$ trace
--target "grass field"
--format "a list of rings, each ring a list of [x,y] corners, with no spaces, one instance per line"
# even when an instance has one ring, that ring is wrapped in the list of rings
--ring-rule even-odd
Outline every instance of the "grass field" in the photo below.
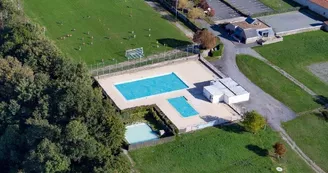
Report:
[[[246,75],[251,81],[261,88],[267,93],[271,95],[289,107],[296,112],[301,112],[311,110],[320,107],[320,105],[316,103],[313,99],[313,97],[304,91],[299,87],[293,83],[288,79],[272,68],[259,60],[255,58],[245,55],[237,55],[237,64],[242,73]]]
[[[279,43],[269,45],[255,48],[259,53],[274,64],[280,67],[302,83],[318,94],[323,96],[328,97],[328,84],[323,82],[309,71],[307,67],[308,66],[314,63],[324,62],[328,61],[327,50],[328,37],[328,33],[321,31],[313,31],[315,32],[310,32],[288,36],[284,37],[284,41]]]
[[[118,62],[125,61],[125,50],[134,48],[143,47],[146,56],[160,52],[166,51],[174,47],[190,44],[188,39],[176,26],[165,19],[151,7],[142,0],[126,0],[118,1],[96,0],[58,0],[54,1],[46,0],[28,0],[24,2],[24,9],[30,18],[35,21],[46,27],[46,35],[53,39],[62,51],[67,55],[75,59],[84,61],[88,64],[100,63],[103,59],[107,63],[113,63],[117,60]],[[72,35],[64,40],[63,36]]]
[[[276,11],[286,11],[294,8],[300,5],[298,4],[292,0],[258,0],[260,1],[267,6]]]
[[[291,121],[287,122],[283,124],[284,127],[288,133],[302,150],[304,152],[317,164],[325,171],[328,172],[328,134],[327,136],[328,128],[328,122],[321,117],[319,117],[313,113],[311,114],[303,115]]]
[[[276,142],[280,140],[277,133],[268,128],[256,135],[240,131],[238,126],[232,126],[221,129],[213,127],[209,128],[189,134],[181,135],[176,141],[156,146],[141,149],[129,152],[136,164],[136,168],[141,172],[146,173],[165,173],[169,172],[180,173],[210,173],[217,172],[222,173],[226,172],[237,173],[263,173],[276,172],[274,169],[278,166],[282,166],[286,172],[295,173],[307,173],[312,172],[306,164],[289,148],[285,157],[279,161],[272,157],[265,155],[268,149],[272,155],[272,145]]]

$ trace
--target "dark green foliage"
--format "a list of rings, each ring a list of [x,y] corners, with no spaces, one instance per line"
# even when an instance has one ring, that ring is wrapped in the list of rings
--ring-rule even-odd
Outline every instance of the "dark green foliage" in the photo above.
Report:
[[[70,59],[65,58],[52,43],[43,36],[41,28],[25,19],[21,12],[17,11],[11,1],[0,1],[0,10],[7,10],[9,15],[6,19],[4,30],[0,31],[0,168],[1,172],[77,172],[129,172],[128,162],[122,157],[119,149],[122,143],[124,135],[124,126],[113,107],[104,99],[100,88],[92,88],[92,81],[85,65],[75,63]]]

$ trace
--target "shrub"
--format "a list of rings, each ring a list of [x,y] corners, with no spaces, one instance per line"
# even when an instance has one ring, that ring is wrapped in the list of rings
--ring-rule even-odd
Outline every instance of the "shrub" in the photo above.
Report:
[[[255,111],[253,111],[245,113],[245,117],[243,122],[242,123],[247,131],[254,133],[256,133],[260,130],[266,125],[266,121],[265,120],[260,114]]]
[[[215,16],[215,10],[212,8],[211,7],[209,13],[208,11],[208,16],[212,17]]]
[[[217,37],[216,37],[209,31],[205,29],[197,31],[195,35],[194,36],[193,41],[200,44],[201,47],[205,49],[211,49],[215,47],[217,43]]]
[[[189,11],[187,15],[187,17],[191,19],[195,19],[204,18],[205,14],[204,16],[204,11],[200,8],[193,8],[190,10]]]
[[[189,1],[187,0],[179,0],[178,3],[178,7],[179,9],[183,9],[187,8],[187,7],[189,3]]]
[[[279,142],[277,142],[277,144],[276,142],[274,146],[273,146],[275,154],[279,157],[281,157],[285,154],[287,150],[285,146],[283,146],[285,145]]]

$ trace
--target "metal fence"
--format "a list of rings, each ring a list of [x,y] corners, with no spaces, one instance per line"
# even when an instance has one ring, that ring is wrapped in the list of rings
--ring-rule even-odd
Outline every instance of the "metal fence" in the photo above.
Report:
[[[148,57],[131,60],[119,63],[115,62],[113,63],[115,64],[107,65],[104,63],[99,63],[90,67],[89,68],[92,75],[93,76],[98,76],[113,73],[132,69],[140,67],[147,65],[150,65],[166,61],[173,60],[197,54],[199,54],[199,46],[197,45],[187,45],[189,46],[180,47],[175,49],[171,51],[165,52],[155,55],[148,56]]]

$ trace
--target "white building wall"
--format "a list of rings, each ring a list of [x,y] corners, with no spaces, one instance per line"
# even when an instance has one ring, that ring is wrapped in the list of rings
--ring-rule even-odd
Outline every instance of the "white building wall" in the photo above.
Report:
[[[248,101],[250,96],[250,94],[248,93],[246,94],[239,95],[228,97],[225,98],[225,102],[228,104],[232,104],[241,102]]]

